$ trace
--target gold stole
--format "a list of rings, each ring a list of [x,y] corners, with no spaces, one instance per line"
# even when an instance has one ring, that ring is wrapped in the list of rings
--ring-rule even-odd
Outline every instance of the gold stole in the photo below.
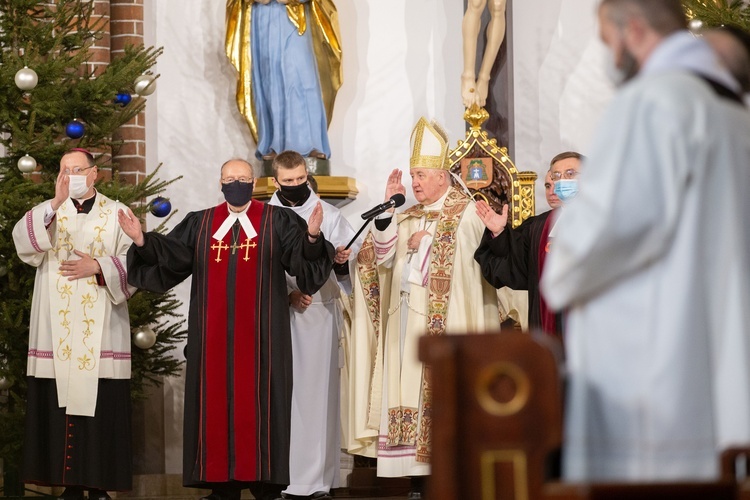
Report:
[[[108,298],[105,289],[97,284],[95,276],[71,281],[59,272],[60,261],[80,259],[73,252],[78,249],[96,259],[112,254],[117,227],[116,204],[97,193],[95,202],[90,213],[86,215],[82,227],[77,227],[79,216],[71,200],[66,200],[57,211],[54,247],[48,254],[49,268],[50,311],[53,346],[53,356],[59,406],[67,408],[66,414],[94,416],[98,391],[98,378],[103,328],[108,316],[106,304]]]

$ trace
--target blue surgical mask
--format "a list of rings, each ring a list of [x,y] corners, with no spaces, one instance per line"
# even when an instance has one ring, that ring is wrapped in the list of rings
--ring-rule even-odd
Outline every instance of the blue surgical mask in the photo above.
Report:
[[[561,179],[556,181],[555,180],[554,192],[563,203],[567,202],[574,198],[578,192],[578,179]]]

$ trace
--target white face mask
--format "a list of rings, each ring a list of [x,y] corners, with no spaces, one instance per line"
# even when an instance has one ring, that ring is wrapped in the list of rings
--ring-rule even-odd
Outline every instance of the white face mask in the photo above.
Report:
[[[90,187],[87,183],[87,175],[69,175],[69,194],[71,198],[78,199],[82,197],[89,191]]]

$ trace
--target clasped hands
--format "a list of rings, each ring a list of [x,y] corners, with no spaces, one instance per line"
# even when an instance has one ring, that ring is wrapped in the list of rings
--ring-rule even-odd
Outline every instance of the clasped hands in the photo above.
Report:
[[[86,253],[74,249],[74,253],[81,259],[61,261],[59,266],[60,274],[65,277],[70,281],[87,278],[95,275],[101,273],[101,268],[98,262]]]

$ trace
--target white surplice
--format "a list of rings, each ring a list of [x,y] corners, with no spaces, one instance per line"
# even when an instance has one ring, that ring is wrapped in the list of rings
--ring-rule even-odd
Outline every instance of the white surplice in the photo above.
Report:
[[[49,227],[45,229],[45,210],[49,210],[49,200],[33,208],[14,226],[13,237],[20,260],[37,268],[32,301],[27,368],[27,376],[56,379],[58,403],[70,415],[94,416],[99,378],[129,379],[131,372],[131,339],[126,299],[136,290],[127,284],[126,255],[132,241],[121,229],[117,220],[117,209],[125,207],[97,192],[93,207],[88,214],[79,214],[69,198],[58,209]],[[79,259],[74,250],[86,253],[98,261],[105,284],[99,287],[95,277],[70,281],[59,273],[60,261]]]
[[[338,276],[332,271],[329,279],[318,292],[312,296],[312,303],[304,312],[290,307],[293,359],[293,378],[290,461],[290,483],[285,493],[302,496],[329,490],[339,485],[340,444],[340,362],[339,345],[343,327],[342,303],[341,292],[348,293],[351,289],[349,275]],[[354,237],[355,232],[337,208],[320,199],[323,210],[322,234],[335,247],[344,246]],[[288,208],[307,221],[319,200],[316,193],[312,193],[303,205]],[[268,204],[284,207],[275,192]],[[293,278],[286,277],[290,290],[297,289]],[[356,255],[360,243],[356,242],[352,245],[352,256]]]
[[[713,58],[704,43],[683,32],[662,41],[636,78],[623,87],[606,113],[580,177],[580,193],[561,214],[543,276],[542,289],[551,308],[568,308],[567,338],[568,382],[563,465],[567,480],[697,480],[717,477],[719,452],[727,446],[750,443],[750,227],[745,220],[750,212],[750,112],[738,104],[720,96],[695,73],[693,61]],[[726,81],[726,74],[707,63],[699,71],[716,82]]]

